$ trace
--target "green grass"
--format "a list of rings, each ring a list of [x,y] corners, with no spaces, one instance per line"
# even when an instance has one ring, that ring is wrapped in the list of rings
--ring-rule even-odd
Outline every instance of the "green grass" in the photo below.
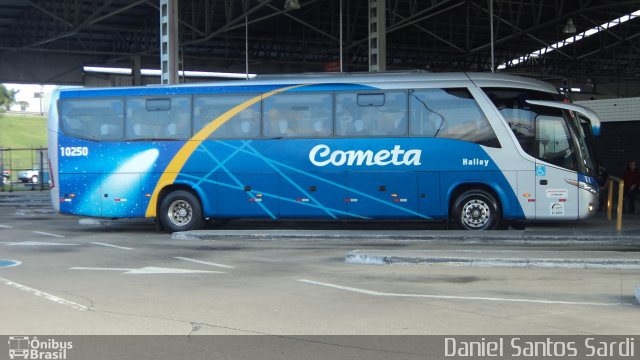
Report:
[[[4,114],[0,116],[0,148],[34,148],[47,146],[47,125],[45,117],[36,115],[22,115]]]
[[[45,117],[36,115],[26,115],[0,114],[0,148],[7,149],[42,148],[47,146],[47,126]],[[4,169],[8,169],[12,170],[11,181],[17,181],[17,173],[21,170],[39,168],[39,160],[38,153],[34,151],[18,150],[13,150],[9,151],[5,150],[2,154]],[[45,169],[48,167],[45,162]]]

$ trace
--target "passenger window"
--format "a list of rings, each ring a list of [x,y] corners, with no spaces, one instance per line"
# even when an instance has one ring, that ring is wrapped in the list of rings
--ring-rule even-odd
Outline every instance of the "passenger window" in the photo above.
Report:
[[[286,94],[278,94],[270,97],[263,100],[263,129],[265,138],[306,138],[329,137],[332,135],[332,119],[333,99],[331,94],[325,93],[288,93]]]
[[[383,93],[369,93],[341,92],[336,94],[336,135],[341,137],[388,136],[407,136],[407,93],[403,91],[388,91]]]
[[[176,96],[168,98],[155,98],[137,97],[127,98],[127,121],[126,138],[129,140],[185,140],[189,138],[191,131],[191,105],[190,96]]]
[[[236,94],[234,95],[216,95],[196,96],[194,100],[194,133],[197,133],[210,124],[213,126],[217,125],[216,120],[222,123],[211,132],[207,137],[211,139],[248,139],[259,138],[260,134],[260,101],[254,104],[233,114],[228,114],[232,116],[225,121],[220,116],[239,105],[260,95],[258,94]]]
[[[480,108],[467,89],[425,89],[410,91],[410,112],[411,116],[410,131],[411,136],[446,138],[457,139],[472,142],[491,147],[500,147],[499,142],[489,122]]]
[[[83,99],[75,100],[68,100],[61,102],[60,111],[60,125],[63,131],[67,134],[87,139],[99,141],[113,141],[122,140],[124,131],[124,103],[122,99],[105,98],[97,100],[87,100]]]

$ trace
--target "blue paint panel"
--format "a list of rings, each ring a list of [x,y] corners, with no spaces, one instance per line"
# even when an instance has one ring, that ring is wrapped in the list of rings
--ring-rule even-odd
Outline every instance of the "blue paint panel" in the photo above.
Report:
[[[204,141],[195,151],[178,174],[175,182],[193,187],[201,196],[206,216],[233,217],[314,217],[337,218],[344,217],[346,212],[357,217],[425,218],[446,216],[448,199],[446,195],[455,186],[467,181],[484,183],[496,189],[505,207],[505,216],[517,219],[519,205],[509,184],[487,153],[477,144],[445,139],[397,138],[362,138],[358,139],[321,139]],[[86,146],[89,150],[89,157],[59,157],[61,183],[66,189],[61,188],[61,196],[66,192],[80,194],[80,198],[60,203],[63,212],[94,216],[129,217],[143,215],[150,200],[146,195],[152,193],[156,183],[168,164],[185,142],[96,142],[70,139],[61,134],[59,143],[65,146]],[[120,197],[127,198],[126,203],[100,211],[106,205],[101,198],[101,189],[107,187],[109,180]],[[138,174],[140,186],[118,186],[124,182],[100,174]],[[337,164],[331,160],[332,153],[340,152],[333,160],[361,150],[362,161]],[[395,163],[391,163],[390,152],[405,153],[412,150],[421,152],[414,162],[403,163],[403,155],[398,156]],[[316,185],[317,202],[302,204],[304,199],[310,199],[314,196],[304,190]],[[327,148],[317,153],[315,159],[310,159],[310,153],[318,146]],[[374,159],[382,152],[387,163],[381,164]],[[359,203],[344,202],[344,198],[358,198]],[[387,186],[386,194],[381,194],[377,187]],[[244,191],[244,185],[251,186],[251,191]]]
[[[80,215],[98,217],[102,216],[99,184],[100,174],[91,174],[83,173],[79,174],[73,173],[59,173],[60,199],[60,211],[63,213]]]
[[[417,172],[403,172],[348,172],[348,185],[351,190],[349,194],[348,209],[351,216],[373,218],[418,218]]]
[[[102,217],[126,218],[139,217],[143,216],[141,186],[141,173],[116,173],[112,174],[103,174],[100,189],[100,194],[102,213]]]
[[[216,174],[218,189],[217,194],[218,208],[223,210],[218,214],[222,217],[244,217],[267,218],[276,218],[279,214],[279,204],[277,192],[278,190],[278,175],[271,173],[255,173],[235,172],[233,173],[220,173]]]
[[[184,142],[97,142],[72,138],[59,134],[59,146],[72,146],[87,147],[88,156],[63,156],[59,149],[58,157],[60,184],[60,212],[89,216],[122,217],[136,217],[143,216],[150,199],[144,194],[151,194],[156,183],[163,171]],[[64,197],[73,193],[76,198]],[[104,199],[105,193],[110,195]],[[114,198],[120,199],[117,203]]]
[[[440,182],[440,172],[418,172],[418,191],[419,213],[430,218],[441,218],[447,214],[441,211],[441,202],[442,192]]]
[[[184,167],[180,176],[190,177],[193,172],[203,173],[215,171],[222,175],[252,171],[278,175],[271,180],[279,187],[269,195],[280,199],[280,217],[341,217],[327,209],[344,210],[337,200],[347,198],[350,215],[358,217],[383,217],[426,218],[446,216],[448,209],[448,198],[445,194],[461,183],[482,183],[494,188],[505,205],[506,217],[518,218],[522,211],[509,184],[485,151],[476,144],[444,139],[397,138],[393,139],[315,139],[232,141],[205,141]],[[360,163],[336,165],[330,162],[320,166],[313,164],[309,155],[314,147],[325,145],[332,151],[371,151],[370,158],[374,163],[368,165],[366,159]],[[389,151],[395,148],[405,151],[420,149],[420,159],[410,164],[375,164],[375,154],[381,151]],[[292,203],[292,201],[311,199],[303,190],[314,184],[326,184],[322,188],[323,194],[314,206]],[[218,216],[229,216],[226,203],[218,202]],[[377,188],[384,185],[389,189],[387,195],[381,195]],[[218,184],[218,194],[229,190],[229,182],[223,190]],[[328,153],[315,160],[324,161],[331,158]],[[344,177],[352,173],[360,173],[348,181]],[[447,174],[445,180],[440,180],[440,172]],[[232,208],[233,216],[239,216],[238,212]],[[362,189],[366,184],[374,189]],[[351,198],[358,199],[359,204],[352,202]],[[267,212],[263,210],[258,215],[263,216]],[[278,212],[271,209],[272,216]],[[390,194],[397,194],[393,200]]]
[[[304,174],[293,172],[284,172],[280,174],[279,182],[280,208],[280,216],[294,218],[343,218],[348,216],[346,199],[349,191],[345,187],[337,186],[346,184],[346,173],[316,173]]]

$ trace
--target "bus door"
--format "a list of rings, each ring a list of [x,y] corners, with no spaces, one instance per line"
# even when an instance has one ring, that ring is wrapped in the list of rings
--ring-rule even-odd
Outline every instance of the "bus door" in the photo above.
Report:
[[[354,217],[374,218],[378,217],[397,218],[418,217],[418,177],[416,172],[348,172],[347,177],[347,182],[350,189],[352,189],[345,200],[348,204],[349,214]]]
[[[218,189],[217,194],[219,214],[220,217],[241,217],[274,218],[279,216],[279,202],[277,197],[278,185],[278,175],[274,173],[226,173],[218,172],[216,176],[218,184]]]
[[[101,208],[103,217],[138,217],[143,216],[141,207],[142,193],[140,187],[140,173],[114,173],[102,175],[100,190]]]
[[[593,171],[592,152],[588,149],[584,135],[578,131],[580,124],[575,124],[577,129],[572,132],[569,126],[576,119],[571,120],[562,116],[541,116],[536,117],[536,144],[537,158],[544,161],[537,161],[536,167],[537,181],[537,206],[538,219],[579,219],[580,207],[586,209],[587,204],[579,204],[578,193],[578,187],[581,182],[577,173],[589,174],[589,171]],[[573,111],[585,117],[591,125],[594,134],[598,134],[600,129],[600,121],[597,115],[589,109],[579,105],[556,102],[533,100],[526,100],[529,104],[558,109]],[[574,146],[569,142],[574,140]],[[549,163],[557,166],[548,166]],[[575,171],[564,169],[577,169]]]
[[[577,181],[577,172],[566,169],[576,167],[572,164],[576,159],[570,143],[569,131],[563,117],[555,116],[539,115],[536,119],[536,138],[534,149],[537,153],[536,168],[536,219],[576,219],[578,214],[578,188],[567,181]]]
[[[347,216],[347,203],[345,199],[348,195],[348,190],[342,185],[346,184],[346,174],[342,172],[338,173],[312,173],[308,174],[294,173],[284,173],[280,175],[279,181],[280,211],[281,217],[288,217],[292,218],[301,217],[306,218],[310,217],[317,218],[342,218]]]

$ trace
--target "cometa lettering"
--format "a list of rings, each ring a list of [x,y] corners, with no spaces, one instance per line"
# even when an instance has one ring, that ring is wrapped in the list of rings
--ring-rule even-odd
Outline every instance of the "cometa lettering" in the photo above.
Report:
[[[407,150],[401,149],[401,145],[396,145],[390,150],[383,149],[375,153],[370,150],[332,150],[328,145],[320,144],[312,148],[309,154],[309,160],[316,166],[322,167],[330,164],[336,166],[374,166],[372,165],[383,166],[391,165],[398,166],[404,165],[411,166],[417,166],[421,165],[421,150],[415,149]]]

